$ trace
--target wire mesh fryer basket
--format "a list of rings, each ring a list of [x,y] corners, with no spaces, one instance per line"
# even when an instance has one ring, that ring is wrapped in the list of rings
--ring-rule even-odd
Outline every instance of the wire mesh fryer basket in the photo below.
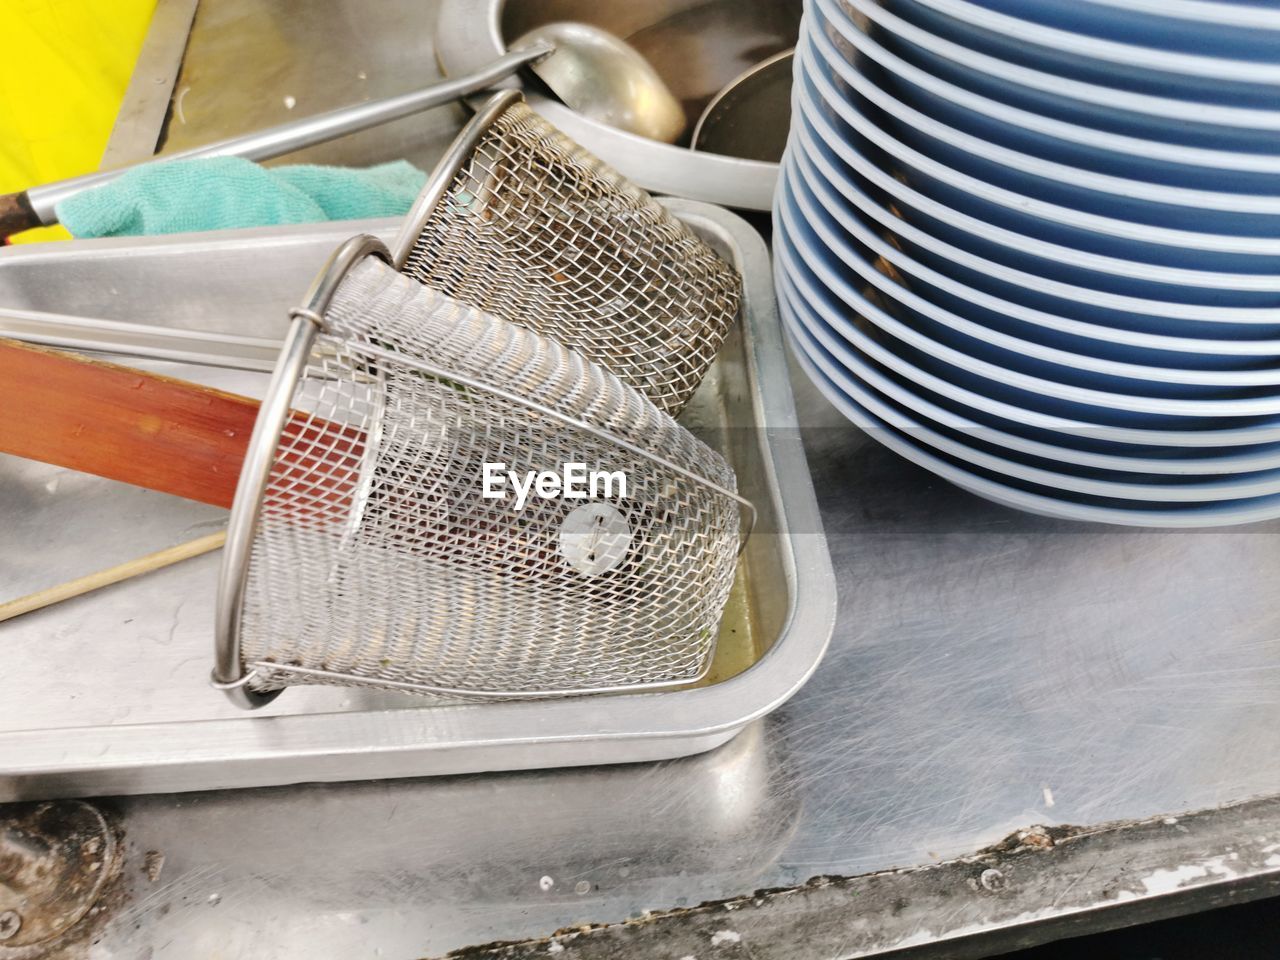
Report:
[[[219,599],[217,682],[244,705],[260,705],[288,685],[308,682],[366,685],[469,698],[554,696],[670,686],[697,680],[709,666],[720,616],[733,581],[744,505],[727,462],[618,377],[548,338],[458,303],[368,256],[382,245],[359,237],[336,253],[293,326],[260,414],[233,507]],[[484,497],[485,464],[501,464],[517,476],[578,465],[604,475],[597,497],[531,496],[519,507],[512,496]]]
[[[393,246],[394,262],[402,271],[462,302],[548,336],[610,370],[670,414],[678,413],[698,386],[737,316],[741,293],[740,277],[703,240],[648,195],[530,110],[516,90],[493,96],[460,134],[433,172]]]

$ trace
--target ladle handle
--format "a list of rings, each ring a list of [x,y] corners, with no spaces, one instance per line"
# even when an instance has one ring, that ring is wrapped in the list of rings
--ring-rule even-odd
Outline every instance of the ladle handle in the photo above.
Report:
[[[159,163],[203,157],[232,156],[255,160],[270,159],[439,106],[486,88],[516,72],[522,66],[546,55],[554,49],[547,43],[535,43],[504,55],[473,74],[440,82],[414,92],[340,108],[297,121],[153,159],[145,163]],[[106,184],[137,165],[94,173],[30,188],[19,194],[0,195],[0,240],[23,229],[57,223],[56,204],[79,192]]]

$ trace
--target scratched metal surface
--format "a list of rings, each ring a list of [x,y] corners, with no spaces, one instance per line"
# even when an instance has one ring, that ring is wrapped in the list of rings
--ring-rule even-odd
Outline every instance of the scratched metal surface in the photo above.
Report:
[[[797,375],[795,382],[811,463],[840,584],[841,612],[832,648],[815,678],[783,710],[706,756],[646,765],[112,800],[126,831],[129,900],[88,953],[95,958],[413,958],[500,938],[517,938],[804,881],[817,874],[852,874],[964,855],[1028,823],[1092,823],[1194,809],[1280,791],[1280,614],[1273,586],[1280,568],[1275,525],[1200,534],[1117,531],[1038,519],[993,506],[935,480],[850,427]],[[268,60],[252,55],[255,25],[275,44],[288,0],[203,0],[191,49],[210,59],[203,65],[239,124],[252,124],[279,101],[281,58],[322,63],[340,47],[358,4],[318,0],[307,7],[306,30],[289,25],[287,50]],[[429,25],[429,4],[406,0],[360,27],[361,44],[399,52],[409,14]],[[59,529],[59,536],[130,522],[121,513],[104,519],[83,515]],[[902,941],[944,935],[947,919],[931,915]],[[239,24],[217,37],[200,29],[214,22]],[[203,129],[211,137],[233,132],[230,121]],[[336,104],[346,88],[335,82],[323,88]],[[189,125],[200,120],[192,93],[186,114]],[[173,604],[157,578],[154,601]],[[110,550],[86,533],[87,549]]]

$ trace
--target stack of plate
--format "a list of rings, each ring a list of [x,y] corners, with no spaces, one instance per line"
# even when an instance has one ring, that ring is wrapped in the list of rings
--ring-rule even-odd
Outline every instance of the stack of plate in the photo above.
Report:
[[[795,67],[792,129],[775,202],[775,260],[782,315],[804,367],[828,398],[861,427],[908,458],[991,500],[1054,516],[1140,525],[1189,526],[1248,522],[1280,516],[1280,10],[1262,5],[1188,0],[809,0]]]

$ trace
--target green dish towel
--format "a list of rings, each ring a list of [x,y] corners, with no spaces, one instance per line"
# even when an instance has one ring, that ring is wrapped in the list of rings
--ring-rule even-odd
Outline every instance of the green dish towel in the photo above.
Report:
[[[76,237],[145,235],[405,215],[425,183],[427,175],[403,160],[363,169],[308,165],[265,167],[241,158],[220,157],[170,161],[136,167],[106,185],[70,197],[56,206],[57,219]]]

